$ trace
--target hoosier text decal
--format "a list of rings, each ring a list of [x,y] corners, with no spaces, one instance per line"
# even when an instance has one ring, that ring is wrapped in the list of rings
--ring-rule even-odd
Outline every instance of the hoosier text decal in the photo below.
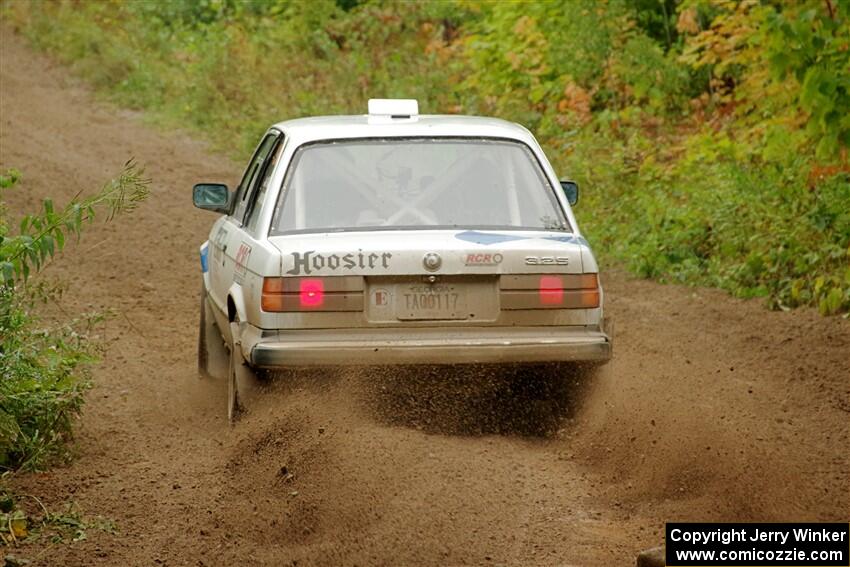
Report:
[[[286,272],[291,275],[310,274],[314,271],[326,269],[335,270],[373,269],[380,266],[385,269],[389,267],[389,259],[393,257],[391,253],[365,253],[361,252],[341,254],[317,254],[313,251],[307,251],[302,253],[296,252],[291,253],[293,260],[293,268]]]

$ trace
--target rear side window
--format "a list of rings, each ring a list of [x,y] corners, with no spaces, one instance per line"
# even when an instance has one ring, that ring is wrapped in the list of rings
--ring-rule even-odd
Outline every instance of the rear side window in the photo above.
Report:
[[[278,234],[308,231],[329,231],[375,229],[466,228],[570,230],[552,187],[531,151],[525,144],[503,140],[446,138],[390,139],[352,140],[311,144],[298,149],[288,170],[276,209],[271,232]]]
[[[248,205],[250,190],[262,169],[263,164],[270,152],[278,135],[276,132],[265,136],[251,160],[236,191],[234,207],[232,217],[242,223]]]
[[[245,222],[246,227],[249,232],[255,233],[258,221],[273,172],[274,172],[282,154],[284,143],[283,136],[280,136],[279,140],[274,147],[271,154],[263,166],[261,176],[257,181],[253,194],[250,198],[250,202],[247,212],[247,218]]]

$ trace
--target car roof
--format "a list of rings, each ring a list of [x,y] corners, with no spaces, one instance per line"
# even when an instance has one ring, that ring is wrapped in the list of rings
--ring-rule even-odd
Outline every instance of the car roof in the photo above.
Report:
[[[527,129],[518,124],[495,118],[458,115],[417,115],[399,118],[389,116],[369,115],[351,115],[349,116],[325,116],[295,119],[277,123],[273,127],[281,131],[298,145],[316,141],[337,139],[403,137],[478,137],[514,139],[530,145],[536,145],[533,137]]]

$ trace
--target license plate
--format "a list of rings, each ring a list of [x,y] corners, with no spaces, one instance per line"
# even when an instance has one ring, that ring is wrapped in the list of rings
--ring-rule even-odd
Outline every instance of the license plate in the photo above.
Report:
[[[396,314],[398,319],[405,320],[440,319],[464,319],[468,318],[467,300],[465,289],[461,286],[446,284],[418,284],[412,285],[398,286],[396,296]]]

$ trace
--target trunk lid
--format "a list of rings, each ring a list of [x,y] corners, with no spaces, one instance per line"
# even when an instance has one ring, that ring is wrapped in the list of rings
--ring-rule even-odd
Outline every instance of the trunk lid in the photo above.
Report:
[[[586,244],[583,238],[569,233],[546,231],[406,230],[402,231],[386,231],[296,234],[270,237],[269,241],[280,250],[282,262],[280,276],[402,276],[439,274],[443,275],[520,274],[549,273],[574,274],[583,272],[582,249]]]

